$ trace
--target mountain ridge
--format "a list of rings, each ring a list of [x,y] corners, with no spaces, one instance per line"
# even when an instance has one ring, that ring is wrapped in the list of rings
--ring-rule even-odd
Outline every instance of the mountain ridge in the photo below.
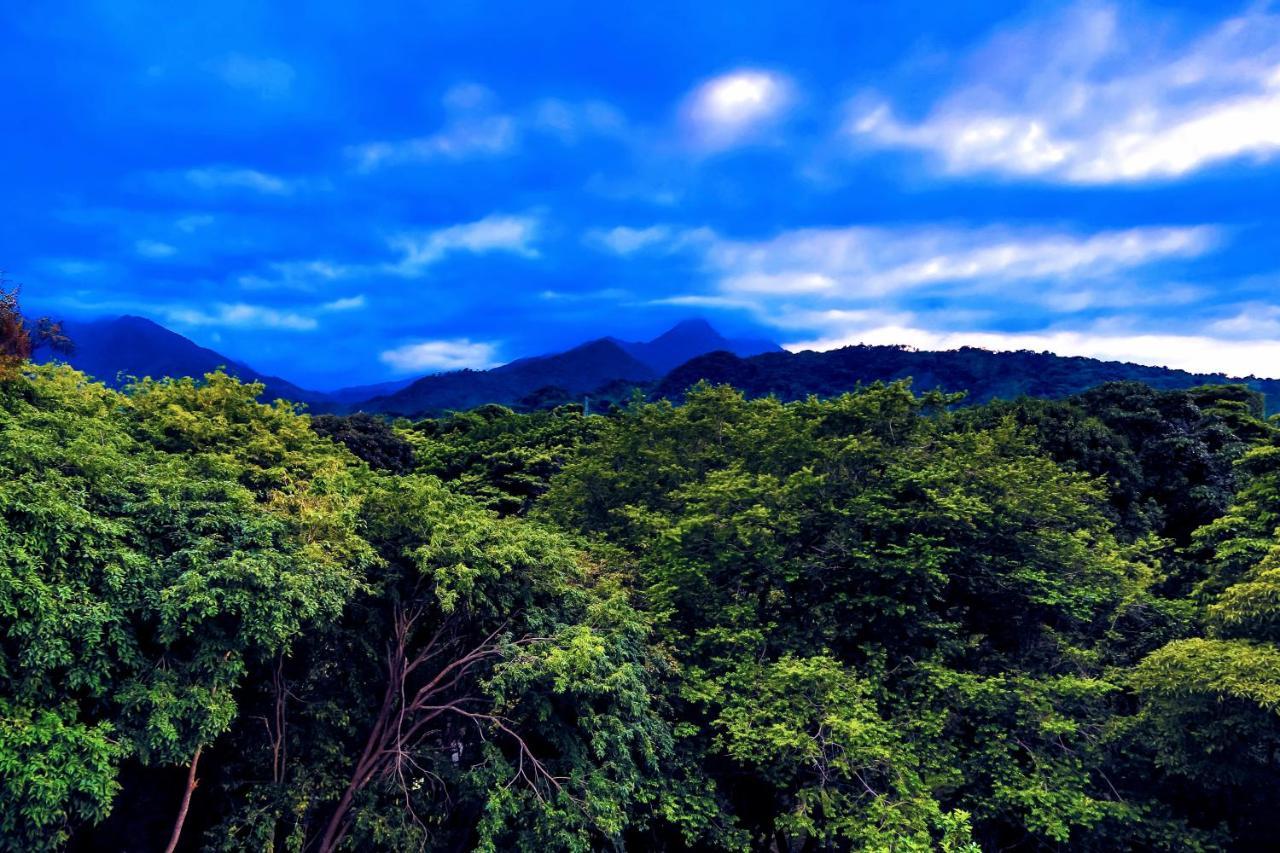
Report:
[[[1137,380],[1164,391],[1210,384],[1243,384],[1265,395],[1268,413],[1280,410],[1280,379],[1230,376],[1222,373],[1197,373],[1169,368],[1033,351],[992,351],[968,346],[953,350],[916,350],[905,346],[857,345],[832,350],[770,353],[744,358],[721,352],[696,357],[667,374],[649,394],[653,398],[681,399],[688,388],[700,381],[731,384],[750,396],[774,395],[786,401],[810,396],[830,396],[871,382],[912,379],[915,391],[939,390],[968,393],[966,402],[979,403],[996,398],[1069,396],[1107,382]]]
[[[245,382],[263,382],[265,399],[281,398],[303,404],[318,413],[359,411],[416,417],[495,403],[522,408],[541,408],[593,396],[603,404],[627,398],[637,387],[651,399],[679,399],[697,381],[731,384],[750,396],[771,394],[785,400],[837,394],[871,382],[911,378],[916,390],[964,391],[974,404],[994,398],[1068,396],[1109,381],[1137,380],[1164,390],[1207,384],[1243,384],[1265,395],[1268,413],[1280,410],[1280,378],[1240,377],[1041,352],[998,352],[969,347],[952,350],[917,350],[903,346],[854,346],[828,351],[789,352],[768,341],[725,338],[704,319],[685,320],[648,342],[630,342],[611,337],[597,338],[560,352],[522,358],[488,370],[463,370],[325,391],[306,389],[280,377],[265,374],[140,316],[127,315],[65,324],[78,350],[64,360],[109,385],[119,385],[123,376],[199,376],[222,367]],[[668,368],[691,351],[696,354]]]

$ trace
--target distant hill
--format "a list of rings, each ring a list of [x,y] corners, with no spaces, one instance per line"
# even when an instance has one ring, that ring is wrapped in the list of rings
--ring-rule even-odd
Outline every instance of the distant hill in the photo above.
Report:
[[[945,351],[921,351],[896,346],[855,346],[823,352],[785,352],[769,341],[726,339],[704,320],[684,321],[650,342],[629,342],[604,337],[560,353],[520,359],[488,371],[467,370],[324,392],[306,389],[204,347],[146,318],[126,316],[65,324],[77,350],[65,360],[106,384],[119,384],[120,377],[201,376],[220,367],[248,382],[263,382],[267,399],[281,398],[305,404],[314,412],[362,411],[417,417],[496,403],[524,409],[545,408],[590,397],[599,411],[626,400],[636,388],[655,398],[681,399],[687,389],[700,380],[733,385],[750,396],[775,395],[784,400],[835,395],[872,382],[911,378],[917,390],[967,391],[969,403],[1022,396],[1062,398],[1111,381],[1135,380],[1166,391],[1206,384],[1243,384],[1265,395],[1268,413],[1280,411],[1280,379],[1240,378],[1039,352],[995,352],[973,348]]]
[[[763,353],[783,351],[776,343],[760,339],[735,339],[725,338],[704,319],[691,319],[680,323],[653,340],[646,342],[626,342],[608,338],[618,344],[623,350],[661,375],[698,356],[711,352],[724,351],[740,356],[751,356]]]
[[[327,399],[327,395],[302,388],[284,379],[259,373],[247,365],[204,347],[150,320],[135,316],[122,316],[84,322],[66,322],[64,326],[75,346],[75,353],[57,357],[108,385],[118,385],[123,377],[199,377],[220,367],[246,382],[261,382],[266,386],[265,397],[269,399],[282,398],[297,402],[316,403]]]
[[[1176,389],[1208,384],[1244,384],[1266,395],[1268,413],[1280,410],[1280,380],[1193,373],[1179,370],[1039,352],[995,352],[971,347],[948,351],[921,351],[896,346],[852,346],[824,352],[776,352],[744,358],[723,351],[694,358],[667,374],[652,391],[652,397],[679,400],[688,388],[700,380],[734,385],[750,396],[774,395],[787,401],[812,395],[829,396],[853,389],[857,384],[912,378],[915,390],[968,391],[968,401],[976,403],[996,398],[1069,396],[1109,381],[1137,380],[1159,389]]]
[[[376,397],[354,406],[368,411],[411,416],[470,408],[490,402],[535,409],[572,400],[605,388],[614,394],[620,386],[655,382],[672,369],[694,357],[719,350],[749,356],[760,353],[781,352],[779,345],[763,340],[725,338],[703,319],[683,321],[649,342],[629,342],[606,336],[558,354],[519,359],[488,371],[459,371],[423,377],[397,392]]]
[[[472,408],[487,403],[513,405],[543,389],[555,389],[563,394],[582,395],[613,381],[622,380],[643,382],[660,378],[660,373],[626,352],[618,342],[608,339],[599,339],[558,354],[521,359],[487,371],[465,370],[422,377],[396,393],[368,400],[358,407],[366,411],[392,414],[417,415]]]

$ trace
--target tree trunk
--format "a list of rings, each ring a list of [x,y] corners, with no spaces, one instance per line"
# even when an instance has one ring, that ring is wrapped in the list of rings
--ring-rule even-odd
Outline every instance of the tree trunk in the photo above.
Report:
[[[165,853],[174,853],[179,841],[183,826],[189,810],[191,800],[194,790],[199,783],[196,776],[198,763],[202,750],[202,746],[197,746],[189,768],[185,790],[172,832],[170,839],[165,849]]]

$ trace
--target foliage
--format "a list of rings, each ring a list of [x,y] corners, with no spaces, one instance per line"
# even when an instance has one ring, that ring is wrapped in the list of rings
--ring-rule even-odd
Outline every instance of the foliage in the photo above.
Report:
[[[0,389],[0,850],[160,848],[176,826],[183,849],[918,851],[1263,849],[1272,839],[1280,792],[1280,435],[1252,392],[1236,387],[1159,390],[1124,382],[1055,402],[1020,399],[958,409],[959,396],[878,383],[831,399],[780,400],[702,384],[676,404],[640,398],[602,417],[572,405],[523,413],[494,405],[416,423],[304,415],[223,374],[105,388],[69,368],[19,364]]]

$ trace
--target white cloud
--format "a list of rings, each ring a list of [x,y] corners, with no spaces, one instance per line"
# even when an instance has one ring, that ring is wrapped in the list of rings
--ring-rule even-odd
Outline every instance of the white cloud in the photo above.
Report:
[[[539,221],[533,216],[492,215],[474,222],[456,225],[416,234],[399,235],[389,242],[404,255],[398,263],[386,265],[385,271],[410,277],[419,275],[429,266],[439,261],[449,254],[463,252],[477,254],[499,251],[535,258],[538,253],[533,244],[539,229]]]
[[[597,100],[575,102],[554,98],[546,98],[534,104],[529,123],[536,129],[551,133],[566,143],[573,144],[588,136],[611,136],[623,134],[627,129],[627,120],[620,110],[608,103]]]
[[[54,276],[79,279],[84,278],[100,279],[113,276],[117,271],[114,266],[102,261],[79,258],[47,258],[35,262],[38,268]]]
[[[186,170],[182,175],[187,184],[204,191],[247,190],[265,195],[286,196],[305,186],[306,182],[288,179],[254,169],[219,166],[210,166]]]
[[[771,239],[759,241],[712,240],[706,259],[724,292],[783,296],[809,293],[831,298],[868,298],[931,285],[965,283],[982,286],[1071,278],[1077,280],[1095,278],[1169,259],[1194,258],[1213,249],[1219,233],[1211,227],[1147,227],[1082,235],[1029,229],[916,226],[894,227],[857,227],[791,230]]]
[[[177,249],[173,246],[162,242],[146,239],[135,241],[135,252],[142,257],[152,259],[160,259],[170,257],[177,253]]]
[[[890,324],[851,329],[830,337],[784,344],[788,350],[826,350],[855,344],[882,345],[906,345],[925,350],[945,350],[969,346],[1001,351],[1032,350],[1167,367],[1195,372],[1224,373],[1233,376],[1259,376],[1280,377],[1280,341],[1242,341],[1203,335],[1149,334],[1137,332],[1127,334],[1090,330],[1054,330],[1030,333],[979,331],[934,331],[910,325]]]
[[[696,144],[713,149],[725,148],[746,140],[778,119],[792,100],[792,85],[785,77],[774,72],[754,69],[741,69],[707,80],[685,98],[683,113]]]
[[[618,301],[629,298],[633,295],[628,291],[617,288],[605,288],[597,290],[582,292],[567,292],[551,290],[545,290],[539,293],[539,298],[549,301],[571,303],[597,301]]]
[[[673,232],[669,226],[656,225],[643,228],[620,226],[608,230],[599,229],[588,232],[587,238],[588,242],[601,246],[619,255],[630,255],[645,248],[669,244],[672,238]]]
[[[340,298],[326,303],[320,306],[320,310],[328,312],[341,312],[362,309],[366,304],[366,300],[365,295],[362,294],[351,297]]]
[[[488,109],[495,105],[497,101],[496,94],[489,88],[484,85],[471,81],[456,84],[447,90],[442,98],[442,102],[446,108],[456,111],[470,111]]]
[[[284,330],[291,331],[311,331],[319,326],[315,318],[297,312],[243,303],[219,303],[208,309],[184,307],[170,307],[161,309],[170,321],[177,324],[192,326],[209,326]]]
[[[427,341],[406,345],[380,353],[380,359],[398,372],[439,371],[457,370],[467,368],[482,369],[494,366],[496,347],[490,343],[472,341],[466,338]]]
[[[347,152],[356,162],[356,169],[368,173],[384,166],[433,160],[438,158],[459,159],[475,156],[495,156],[505,153],[515,145],[517,138],[515,123],[510,117],[503,115],[485,115],[464,118],[453,121],[440,131],[426,136],[394,141],[371,142],[350,147]]]
[[[532,131],[553,135],[565,144],[573,144],[588,136],[620,135],[627,127],[626,117],[615,107],[601,100],[571,101],[555,98],[544,98],[524,108],[513,111],[500,111],[497,96],[488,88],[475,83],[461,83],[450,88],[441,99],[447,116],[438,130],[425,135],[396,140],[373,141],[347,147],[346,153],[354,161],[356,170],[368,173],[391,165],[502,156],[517,148],[523,136]]]
[[[190,234],[207,227],[213,223],[215,219],[212,215],[204,214],[193,214],[184,216],[175,221],[174,225],[177,230],[183,233]]]
[[[864,146],[921,150],[935,155],[947,171],[960,174],[987,172],[1076,184],[1102,184],[1170,179],[1235,158],[1268,159],[1280,150],[1280,16],[1260,9],[1226,20],[1192,43],[1169,47],[1160,44],[1161,23],[1124,19],[1116,7],[1085,2],[1058,16],[998,35],[970,58],[967,70],[958,72],[961,82],[917,120],[900,118],[892,106],[873,95],[855,101],[849,124],[851,136]]]
[[[267,264],[270,275],[246,274],[237,277],[237,283],[243,288],[253,290],[288,289],[306,291],[312,291],[328,283],[351,276],[361,271],[359,267],[355,267],[326,260],[309,260],[307,261],[294,261],[274,262]]]
[[[228,85],[237,88],[252,91],[265,99],[277,99],[285,97],[290,93],[296,74],[294,68],[284,61],[272,58],[257,58],[236,54],[227,57],[217,64],[216,71]]]
[[[1267,338],[1280,339],[1280,306],[1260,304],[1253,304],[1241,308],[1238,313],[1230,317],[1218,320],[1210,324],[1209,328],[1212,332],[1235,339],[1248,339]]]

